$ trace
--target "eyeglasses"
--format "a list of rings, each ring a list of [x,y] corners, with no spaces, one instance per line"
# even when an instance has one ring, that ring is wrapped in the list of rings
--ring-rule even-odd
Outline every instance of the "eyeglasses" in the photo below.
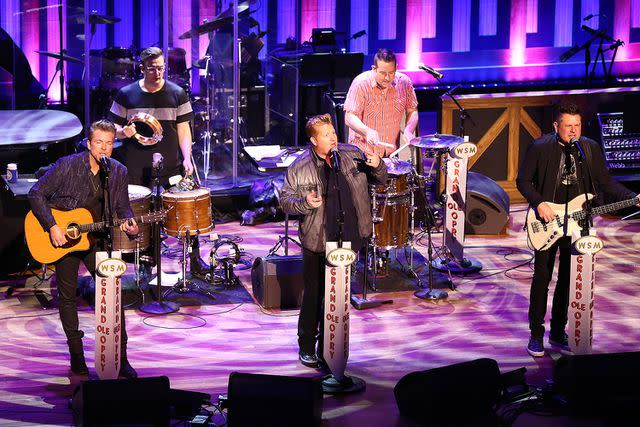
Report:
[[[166,67],[167,66],[163,65],[161,66],[157,66],[145,67],[145,71],[149,72],[150,73],[157,72],[161,72],[161,73],[165,71]]]

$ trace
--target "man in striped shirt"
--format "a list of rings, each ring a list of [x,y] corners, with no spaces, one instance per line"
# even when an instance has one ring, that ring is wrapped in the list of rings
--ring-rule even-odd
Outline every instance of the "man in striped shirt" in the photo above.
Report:
[[[371,70],[362,73],[353,80],[347,95],[344,106],[346,124],[350,129],[348,142],[357,146],[364,152],[374,152],[382,157],[386,157],[393,152],[401,145],[412,139],[418,123],[417,100],[413,86],[409,78],[404,74],[396,71],[397,66],[395,54],[391,50],[383,48],[376,53]]]

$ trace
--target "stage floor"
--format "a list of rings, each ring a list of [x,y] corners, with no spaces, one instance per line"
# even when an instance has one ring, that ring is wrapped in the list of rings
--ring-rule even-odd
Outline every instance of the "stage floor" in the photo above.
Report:
[[[350,352],[347,373],[366,380],[366,390],[362,393],[342,397],[324,396],[323,426],[410,426],[415,425],[399,416],[392,389],[406,373],[487,357],[497,361],[502,372],[526,366],[528,383],[542,386],[551,378],[553,364],[561,355],[549,348],[544,358],[533,358],[525,352],[529,336],[527,314],[532,252],[527,248],[523,227],[525,205],[512,206],[511,222],[506,236],[468,236],[465,255],[483,263],[482,272],[464,277],[454,277],[455,291],[450,291],[448,299],[436,303],[415,298],[412,290],[373,294],[371,298],[392,299],[394,303],[363,311],[351,310]],[[153,317],[136,310],[127,310],[126,317],[129,340],[129,359],[142,377],[168,375],[172,388],[210,393],[213,398],[226,393],[229,375],[233,371],[293,376],[315,376],[317,371],[302,366],[297,359],[297,310],[266,310],[253,302],[184,306],[175,314]],[[43,310],[32,293],[34,278],[12,282],[19,285],[10,297],[4,297],[9,282],[0,282],[0,333],[2,337],[0,373],[0,425],[70,425],[73,417],[67,403],[78,378],[70,375],[66,343],[56,310]],[[640,291],[638,276],[640,269],[640,219],[624,221],[613,218],[597,218],[595,223],[598,234],[605,240],[605,248],[598,259],[593,348],[594,353],[640,351]],[[234,222],[216,226],[216,233],[243,238],[239,245],[248,257],[264,256],[283,232],[283,223],[268,223],[248,228]],[[595,421],[569,419],[563,416],[546,417],[524,414],[513,426],[530,426],[602,425]],[[93,311],[84,301],[80,313],[81,326],[87,334],[85,341],[87,362],[93,372]],[[178,272],[178,259],[164,257],[163,270],[170,273]],[[251,294],[250,268],[238,272],[242,285]],[[202,239],[201,254],[207,260],[212,244]],[[296,223],[291,221],[291,236],[296,236]],[[177,242],[169,238],[170,249],[177,249]],[[39,286],[48,293],[48,282]],[[426,247],[417,248],[426,256]],[[294,245],[289,253],[297,253]]]

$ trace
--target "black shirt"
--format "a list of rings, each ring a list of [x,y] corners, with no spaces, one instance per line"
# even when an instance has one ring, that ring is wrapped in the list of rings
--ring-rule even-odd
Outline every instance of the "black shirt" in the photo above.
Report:
[[[564,145],[557,143],[551,153],[552,156],[556,158],[559,165],[557,176],[556,186],[552,202],[562,204],[569,202],[583,192],[583,186],[581,166],[576,161],[576,155],[574,150],[568,150],[568,156]]]
[[[342,203],[342,208],[344,213],[343,240],[351,242],[351,249],[358,252],[362,245],[362,239],[359,234],[358,220],[351,190],[346,180],[341,172],[335,173],[331,167],[325,163],[323,171],[319,174],[326,192],[323,196],[325,204],[325,220],[327,241],[338,241],[339,233],[339,212],[340,206],[338,197],[340,194],[340,199]]]

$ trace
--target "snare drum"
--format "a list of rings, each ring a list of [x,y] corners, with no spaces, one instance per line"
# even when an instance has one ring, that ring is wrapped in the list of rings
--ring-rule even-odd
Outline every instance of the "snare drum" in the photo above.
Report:
[[[151,224],[146,224],[138,223],[139,233],[135,239],[131,239],[128,235],[117,227],[113,229],[113,249],[118,250],[124,253],[131,253],[136,251],[136,249],[143,250],[150,246],[151,236]],[[146,187],[135,185],[128,185],[128,191],[130,204],[135,217],[145,215],[150,212],[151,202],[151,190]]]
[[[411,174],[412,168],[410,163],[406,161],[401,161],[387,158],[383,158],[383,160],[387,166],[388,178],[384,184],[378,184],[373,187],[377,198],[378,197],[382,198],[389,197],[398,197],[406,195],[410,193],[409,182],[409,178]]]
[[[165,222],[165,230],[167,234],[176,237],[181,237],[185,235],[187,230],[193,235],[198,234],[203,234],[211,231],[213,227],[211,209],[211,197],[208,189],[204,188],[193,189],[195,190],[177,192],[165,191],[162,195],[162,200],[163,208],[167,210],[167,218]]]

